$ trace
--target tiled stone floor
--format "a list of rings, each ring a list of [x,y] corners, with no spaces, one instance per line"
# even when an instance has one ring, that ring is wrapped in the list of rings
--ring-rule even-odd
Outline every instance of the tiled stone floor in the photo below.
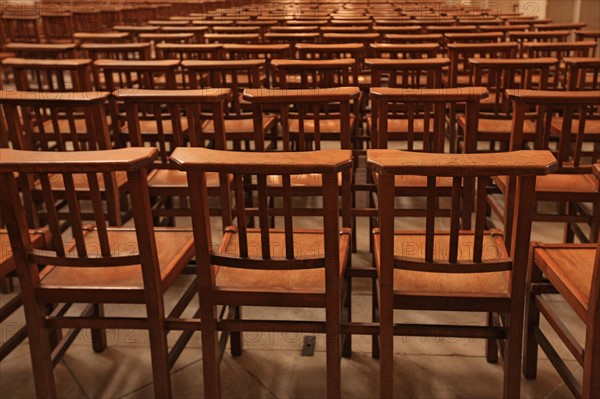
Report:
[[[502,395],[502,370],[500,365],[488,364],[484,357],[484,342],[480,340],[440,338],[395,337],[395,394],[400,398],[496,398]],[[260,333],[245,333],[244,337],[245,353],[234,359],[227,352],[221,366],[224,398],[317,398],[325,395],[325,339],[318,335],[315,357],[301,357],[302,334]],[[92,351],[88,331],[82,332],[54,371],[59,396],[65,398],[148,398],[153,394],[147,333],[141,331],[110,330],[108,334],[108,349],[99,355]],[[378,362],[371,357],[370,337],[354,337],[352,358],[342,360],[343,396],[349,398],[369,398],[378,396]],[[35,396],[28,346],[25,342],[0,363],[0,398],[31,398]],[[196,333],[172,370],[173,396],[183,398],[195,398],[203,396],[200,334]],[[522,398],[570,398],[570,394],[544,355],[540,354],[538,378],[534,381],[522,380]],[[397,319],[415,322],[479,324],[484,322],[484,315],[432,314],[425,312],[398,312]],[[371,294],[369,281],[357,279],[354,285],[354,320],[370,321]],[[534,239],[547,242],[561,240],[562,227],[537,224],[534,228]],[[581,339],[584,331],[576,316],[557,298],[556,306]],[[23,315],[19,313],[0,326],[0,340],[6,340],[23,321]],[[359,252],[354,255],[353,263],[370,262],[367,235],[358,236]],[[167,306],[172,305],[189,280],[190,276],[183,276],[167,294]],[[277,311],[283,317],[323,317],[322,313],[309,310],[298,309],[290,311]],[[144,308],[107,306],[107,315],[118,315],[131,312],[143,314]],[[245,316],[251,318],[274,314],[272,308],[246,309]],[[359,221],[359,231],[369,231],[365,221]],[[580,368],[573,359],[567,362],[574,369]],[[0,295],[3,304],[11,295]],[[567,357],[566,350],[561,351]]]

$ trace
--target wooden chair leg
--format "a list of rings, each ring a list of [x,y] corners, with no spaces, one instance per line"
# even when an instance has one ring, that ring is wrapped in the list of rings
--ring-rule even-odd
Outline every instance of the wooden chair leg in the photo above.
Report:
[[[520,399],[521,365],[522,346],[523,332],[523,315],[522,311],[516,311],[516,306],[513,306],[509,318],[509,327],[505,346],[504,367],[504,399]]]
[[[327,398],[341,398],[341,341],[340,326],[339,322],[340,318],[340,310],[339,301],[337,301],[337,307],[333,312],[327,311],[326,344],[327,391]]]
[[[343,322],[351,322],[352,318],[352,278],[348,275],[345,280],[344,284],[346,284],[346,296],[344,299],[344,303],[342,313],[343,316],[342,319]],[[347,334],[343,338],[342,357],[350,358],[352,354],[352,334]],[[350,269],[350,264],[347,267],[348,272]]]
[[[230,332],[230,350],[233,357],[241,356],[243,349],[242,332]],[[231,306],[231,310],[233,313],[235,320],[241,320],[242,316],[242,310],[241,306]]]
[[[36,396],[40,398],[49,398],[56,397],[56,389],[51,358],[51,347],[48,330],[44,328],[43,321],[45,319],[44,306],[39,304],[33,304],[39,311],[35,314],[30,314],[34,312],[26,312],[26,325],[32,363],[33,373],[36,391]]]
[[[164,322],[159,315],[152,315],[149,308],[148,313],[150,347],[152,359],[152,366],[155,398],[171,398],[170,369],[169,370],[168,349]]]
[[[106,330],[102,329],[91,329],[92,346],[95,353],[100,353],[106,349],[107,345]],[[103,304],[93,304],[93,317],[98,317],[96,318],[104,317],[104,308]]]
[[[4,277],[0,278],[0,293],[5,294],[11,293],[14,289],[12,279],[11,277]]]
[[[488,363],[492,363],[494,364],[498,362],[498,344],[496,338],[488,338],[486,341],[486,359]],[[488,312],[487,317],[487,326],[490,327],[494,325],[493,314],[494,313]]]
[[[207,320],[204,316],[201,335],[202,339],[203,373],[204,383],[204,398],[220,398],[220,376],[218,336],[214,319]]]
[[[575,233],[572,227],[571,228],[571,223],[567,222],[568,223],[565,223],[564,231],[564,235],[563,242],[566,243],[573,243],[575,238]],[[573,216],[577,214],[576,205],[570,202],[566,204],[566,212],[569,216]]]
[[[524,344],[523,363],[523,375],[528,379],[534,379],[537,375],[538,343],[534,332],[539,328],[540,322],[540,312],[535,303],[536,294],[528,293],[527,301],[525,311],[526,318],[525,323],[525,336],[523,340]],[[529,281],[527,285],[530,288],[532,282],[533,283],[541,281],[543,277],[541,271],[532,264],[529,278],[531,279],[531,283]]]
[[[597,377],[600,375],[600,346],[598,342],[598,327],[600,323],[597,319],[594,326],[588,326],[585,348],[585,354],[583,370],[582,393],[582,398],[598,398],[600,395],[600,378]]]

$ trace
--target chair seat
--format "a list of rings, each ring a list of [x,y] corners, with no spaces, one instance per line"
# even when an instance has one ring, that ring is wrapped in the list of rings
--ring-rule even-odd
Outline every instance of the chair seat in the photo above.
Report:
[[[76,191],[89,191],[89,186],[87,178],[85,174],[73,174],[73,181]],[[52,189],[58,191],[65,191],[65,186],[62,176],[58,175],[51,175],[50,180]],[[127,173],[123,171],[115,172],[117,188],[120,189],[125,187],[127,183]],[[100,191],[105,191],[104,174],[98,174],[98,182]],[[41,183],[37,180],[33,189],[37,191],[42,189]]]
[[[577,244],[569,247],[558,245],[554,247],[550,245],[541,247],[535,249],[534,260],[545,276],[552,282],[554,286],[584,322],[586,321],[590,294],[592,277],[596,252],[596,244],[586,245]]]
[[[588,194],[595,195],[598,191],[598,182],[592,174],[562,174],[556,173],[544,176],[538,176],[536,179],[536,195],[540,196],[539,200],[543,200],[543,195],[548,192],[550,199],[558,193],[566,193],[566,195],[581,194]],[[497,176],[494,181],[504,193],[509,179],[505,176]]]
[[[480,140],[497,140],[506,141],[510,140],[510,134],[512,127],[512,121],[508,119],[486,119],[484,116],[479,118],[477,138]],[[527,119],[524,122],[524,138],[529,141],[534,139],[536,131],[536,126],[534,121]],[[466,128],[466,119],[464,115],[459,115],[457,119],[459,124],[463,130]]]
[[[123,290],[127,292],[123,295],[131,295],[133,299],[144,302],[142,273],[140,264],[131,266],[109,267],[101,268],[97,267],[63,267],[49,266],[40,283],[40,289],[57,289],[105,291]],[[192,231],[179,228],[155,228],[156,245],[161,279],[167,286],[172,282],[193,256],[194,252]],[[134,228],[110,228],[108,234],[113,253],[123,256],[134,255],[138,252],[136,233]],[[100,251],[99,239],[97,231],[93,230],[85,236],[89,255],[97,255],[91,251]],[[72,248],[69,253],[76,254],[76,249]],[[99,299],[91,295],[90,300]]]
[[[14,270],[14,263],[8,233],[6,229],[0,229],[0,278],[4,277],[9,273]],[[39,229],[35,230],[30,230],[30,236],[33,248],[40,249],[44,247],[49,231],[46,229]]]
[[[290,185],[293,187],[322,187],[323,183],[321,174],[300,174],[296,175],[290,175]],[[267,177],[267,182],[269,186],[277,187],[281,187],[283,184],[281,175],[272,175]],[[342,174],[338,172],[338,186],[341,186],[342,182]]]
[[[140,120],[140,130],[143,136],[154,136],[158,135],[158,126],[156,120]],[[170,119],[166,119],[161,121],[163,132],[165,136],[173,135],[173,128],[172,123]],[[182,132],[185,133],[188,129],[188,122],[187,118],[181,118],[180,120]],[[128,129],[128,125],[126,123],[121,129],[122,134],[129,134]]]
[[[600,120],[596,119],[588,119],[585,123],[585,128],[584,132],[586,140],[600,141]],[[552,121],[551,131],[555,136],[561,137],[562,131],[563,117],[554,117]],[[574,141],[576,139],[575,135],[576,135],[579,129],[579,119],[573,119],[571,128]]]
[[[507,272],[469,273],[436,273],[394,269],[394,294],[403,296],[466,297],[472,296],[486,298],[509,298],[509,282]],[[424,259],[425,239],[425,234],[421,232],[397,232],[394,236],[394,256]],[[485,234],[483,242],[483,260],[492,261],[508,260],[508,256],[500,232],[495,232],[491,234]],[[468,261],[472,259],[472,255],[474,240],[474,234],[465,233],[459,235],[459,242],[458,261]],[[436,234],[434,246],[434,261],[448,261],[449,234]],[[375,253],[378,254],[380,250],[380,233],[376,230],[374,237]],[[375,255],[376,261],[379,262],[379,256]]]
[[[220,266],[216,273],[216,286],[218,290],[239,291],[267,292],[282,293],[287,292],[325,294],[325,272],[324,268],[297,270],[261,270],[226,267]],[[295,257],[320,258],[324,257],[324,238],[323,231],[317,230],[300,230],[294,232]],[[239,243],[237,234],[229,229],[225,234],[218,253],[223,256],[239,257]],[[271,229],[270,233],[271,255],[273,259],[285,259],[285,236],[282,230]],[[260,233],[258,229],[248,229],[248,239],[249,257],[258,258],[262,256]],[[345,259],[349,253],[350,236],[349,229],[343,229],[344,234],[340,234],[340,260]],[[344,268],[345,262],[340,262],[340,268]]]
[[[226,135],[230,139],[230,135],[247,135],[249,139],[253,139],[254,131],[254,122],[252,118],[236,119],[225,119],[224,127]],[[263,115],[262,123],[264,132],[270,130],[276,121],[276,117],[273,115]],[[203,132],[207,134],[214,134],[214,123],[211,119],[207,124],[203,126]],[[234,138],[241,139],[240,137],[236,137]]]
[[[185,188],[187,191],[188,184],[186,172],[173,169],[158,169],[160,170],[155,170],[148,175],[148,186],[150,190],[163,189],[178,189]],[[207,187],[219,187],[219,177],[218,173],[212,172],[208,172],[206,175]]]
[[[325,135],[339,135],[341,131],[341,121],[338,119],[320,119],[319,124],[320,130],[320,134]],[[314,134],[315,129],[314,128],[315,126],[314,119],[311,117],[304,120],[304,133],[310,135]],[[289,132],[292,134],[299,134],[299,120],[295,118],[292,119],[290,119],[289,126]],[[355,123],[355,117],[351,115],[350,120],[350,126],[353,126]]]

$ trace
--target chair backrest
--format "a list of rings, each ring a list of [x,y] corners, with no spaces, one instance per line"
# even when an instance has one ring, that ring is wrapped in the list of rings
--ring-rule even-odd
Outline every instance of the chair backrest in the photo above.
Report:
[[[446,122],[448,106],[452,104],[464,104],[466,124],[464,135],[467,149],[472,148],[472,143],[476,138],[478,124],[479,104],[481,100],[487,97],[488,91],[482,87],[439,89],[421,89],[379,88],[373,87],[370,91],[372,104],[371,143],[371,148],[378,149],[383,149],[387,148],[389,138],[388,127],[389,119],[396,118],[406,119],[406,129],[400,134],[406,137],[408,151],[414,150],[415,134],[416,130],[422,133],[423,151],[443,153],[446,133]],[[422,129],[417,128],[416,123],[422,124]]]
[[[23,294],[32,298],[38,294],[40,270],[36,265],[52,265],[56,267],[111,267],[140,265],[145,287],[158,295],[160,276],[145,169],[150,166],[157,153],[156,149],[144,148],[129,148],[106,151],[72,152],[33,152],[8,149],[0,149],[0,184],[3,188],[3,194],[0,200],[2,216],[9,234]],[[118,172],[126,173],[131,201],[136,205],[132,208],[137,242],[110,240],[99,183],[109,175]],[[44,204],[47,210],[48,227],[51,234],[52,251],[33,249],[25,216],[26,199],[21,200],[16,173],[20,178],[27,177],[39,179]],[[61,234],[61,223],[58,216],[57,200],[51,188],[51,180],[61,177],[66,187],[64,200],[68,203],[72,242],[65,242]],[[81,199],[91,200],[94,218],[93,224],[83,223],[82,212],[86,208],[80,205]],[[84,175],[90,191],[75,190],[74,175]],[[99,298],[77,298],[83,303]]]
[[[557,69],[560,62],[555,58],[519,59],[520,58],[500,59],[493,59],[471,58],[468,61],[471,68],[471,75],[470,80],[474,85],[487,87],[489,91],[493,95],[494,101],[492,112],[496,115],[505,116],[510,115],[511,106],[506,93],[506,89],[548,89],[550,84],[555,84],[558,80],[551,82],[549,78],[550,74]]]
[[[334,140],[340,141],[340,149],[351,149],[353,141],[353,122],[352,114],[353,102],[356,103],[360,95],[360,89],[356,87],[336,87],[332,88],[326,88],[302,90],[286,89],[248,89],[244,91],[243,98],[253,104],[255,139],[255,146],[258,151],[264,151],[265,147],[264,142],[265,132],[263,132],[262,122],[263,108],[279,104],[282,128],[283,146],[283,151],[291,151],[292,138],[290,132],[290,106],[295,105],[298,119],[298,130],[296,139],[299,151],[305,151],[310,150],[308,142],[313,142],[316,150],[320,150],[321,140],[330,139],[320,126],[333,117],[326,114],[321,115],[321,107],[331,107],[336,103],[339,107],[339,111],[334,116],[340,120],[340,131],[335,133]],[[309,132],[305,125],[309,121],[313,121],[313,127]]]
[[[96,80],[96,88],[99,90],[113,91],[119,88],[129,88],[136,87],[146,89],[176,89],[176,77],[180,64],[180,60],[117,60],[101,59],[95,61],[93,65],[94,73]],[[105,79],[99,79],[101,73]]]
[[[166,165],[169,156],[175,148],[185,146],[187,142],[194,147],[204,147],[207,140],[214,140],[216,149],[225,149],[225,134],[223,129],[224,103],[231,97],[231,89],[177,90],[156,90],[122,89],[115,92],[114,96],[118,102],[123,104],[127,119],[127,129],[131,146],[140,147],[145,145],[144,134],[148,133],[143,130],[140,122],[144,120],[144,127],[148,130],[148,123],[153,126],[150,130],[154,135],[147,140],[159,148],[159,160]],[[208,136],[204,135],[203,128],[206,116],[201,113],[210,110],[212,120],[216,121],[215,126],[215,133]],[[186,122],[185,126],[181,123],[184,118]]]
[[[6,40],[10,42],[24,42],[35,43],[40,41],[40,33],[38,23],[38,16],[33,13],[24,10],[23,12],[12,13],[6,12],[0,18],[2,25],[1,30],[2,28]]]
[[[522,57],[525,53],[525,46],[522,44],[529,42],[566,42],[571,33],[571,30],[558,30],[554,31],[509,31],[508,34],[509,40],[519,43],[519,56]]]
[[[420,153],[385,150],[367,150],[367,168],[378,175],[378,202],[380,241],[380,278],[392,279],[392,270],[396,268],[419,271],[447,273],[473,273],[512,270],[516,274],[511,277],[513,283],[524,284],[529,246],[532,216],[534,208],[535,176],[549,174],[556,169],[556,161],[549,151],[526,151],[507,153],[477,154],[442,154]],[[399,176],[422,176],[427,183],[424,248],[417,243],[409,245],[404,242],[402,248],[394,249],[395,179]],[[501,233],[486,230],[486,207],[487,188],[490,177],[501,175],[518,179],[518,189],[513,194],[515,198],[515,227],[507,240],[516,244],[506,252],[503,245],[493,245],[501,237]],[[450,229],[442,230],[436,225],[437,205],[437,186],[439,179],[452,182]],[[470,231],[472,239],[465,241],[458,237],[468,232],[461,231],[461,217],[473,217],[470,213],[464,215],[462,207],[469,198],[462,193],[468,181],[476,188],[475,230]]]
[[[227,108],[228,114],[238,115],[242,114],[242,108],[240,102],[240,95],[243,90],[247,88],[258,88],[262,87],[262,76],[265,72],[266,64],[265,60],[257,59],[252,59],[248,60],[218,60],[196,61],[182,61],[185,75],[188,79],[187,85],[191,88],[231,88],[234,94],[231,99],[231,106]]]
[[[296,269],[325,268],[326,279],[339,279],[339,239],[340,235],[339,212],[349,214],[349,200],[343,196],[340,204],[337,174],[341,173],[349,188],[350,170],[352,166],[352,156],[350,151],[329,150],[306,153],[283,153],[271,152],[263,153],[220,151],[198,148],[177,148],[171,157],[172,162],[178,165],[179,169],[187,172],[192,208],[192,220],[199,273],[205,289],[213,290],[216,269],[211,266],[241,267],[255,269],[288,270]],[[236,205],[236,225],[225,229],[225,242],[235,238],[239,241],[234,251],[216,248],[221,239],[212,236],[205,174],[209,172],[233,175],[232,187]],[[320,175],[323,183],[319,190],[324,202],[322,208],[298,210],[292,207],[294,191],[291,187],[295,175]],[[323,243],[314,242],[314,253],[300,253],[295,244],[294,224],[303,216],[322,217]],[[244,198],[250,188],[245,186],[245,176],[256,177],[258,200],[255,207],[246,209]],[[283,197],[283,207],[269,205],[268,196]],[[257,229],[246,228],[252,217],[258,217]],[[260,236],[259,245],[249,245],[251,234]],[[273,215],[277,229],[270,229],[270,219]]]
[[[110,93],[104,92],[77,92],[48,94],[43,92],[8,92],[0,91],[0,100],[6,120],[9,134],[9,138],[13,148],[21,150],[34,150],[41,149],[47,151],[51,149],[61,151],[76,150],[107,150],[112,148],[106,120],[106,106]]]
[[[600,91],[558,91],[506,90],[507,95],[512,103],[513,121],[509,148],[514,151],[522,148],[523,144],[524,123],[527,111],[535,106],[536,130],[534,148],[538,150],[553,149],[558,163],[557,173],[591,173],[591,166],[596,160],[586,163],[583,154],[583,147],[586,123],[590,113],[600,106]],[[553,119],[557,116],[559,112],[562,118],[562,125],[558,134],[558,143],[551,144],[552,140]],[[576,119],[578,129],[573,129],[573,123]]]
[[[441,48],[439,43],[411,43],[407,44],[387,43],[370,43],[370,48],[374,58],[406,59],[421,58],[434,58],[439,53]]]
[[[365,60],[365,64],[371,68],[371,84],[375,87],[379,87],[383,85],[383,77],[387,76],[388,87],[417,88],[437,88],[442,87],[442,70],[449,65],[451,61],[447,58],[402,59],[372,58]]]
[[[562,61],[563,58],[572,56],[575,57],[589,57],[597,45],[597,42],[592,40],[585,40],[587,41],[571,42],[527,42],[522,44],[524,50],[524,54],[527,54],[528,58],[555,57]]]
[[[8,43],[4,48],[5,51],[15,54],[17,58],[23,58],[38,59],[42,58],[61,59],[70,59],[74,58],[77,51],[78,44],[73,42],[64,42],[62,43]]]
[[[17,90],[26,91],[64,92],[69,91],[92,91],[91,74],[91,59],[63,59],[59,60],[49,59],[37,59],[7,58],[2,61],[4,66],[12,69]]]
[[[162,60],[172,59],[189,60],[213,60],[221,58],[220,54],[223,46],[220,44],[197,44],[199,43],[187,44],[159,43],[155,45],[156,54],[156,58]]]
[[[565,57],[563,60],[566,66],[566,86],[567,90],[600,90],[600,81],[599,77],[600,73],[600,58],[596,57]]]
[[[145,60],[150,59],[150,43],[97,43],[87,42],[80,45],[80,49],[91,59],[95,60],[102,59],[125,60]]]
[[[350,77],[354,74],[358,67],[355,59],[351,58],[344,58],[342,59],[310,60],[284,59],[278,59],[272,60],[271,64],[275,71],[276,81],[275,85],[282,89],[290,88],[291,84],[290,79],[293,76],[300,76],[300,82],[295,86],[303,89],[318,88],[324,88],[350,85],[351,81]]]
[[[70,41],[74,32],[72,13],[66,11],[52,10],[44,10],[42,13],[41,18],[45,37],[48,42]]]
[[[452,43],[448,44],[448,50],[450,61],[449,82],[452,87],[457,87],[459,72],[465,75],[470,75],[470,65],[467,60],[470,58],[487,58],[491,59],[498,58],[512,58],[516,55],[517,47],[517,42],[500,42],[498,43]]]

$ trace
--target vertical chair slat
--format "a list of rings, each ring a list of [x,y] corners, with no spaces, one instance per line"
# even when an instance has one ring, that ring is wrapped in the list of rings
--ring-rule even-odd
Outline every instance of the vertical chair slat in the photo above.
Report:
[[[48,174],[40,174],[39,178],[42,190],[42,194],[46,208],[49,228],[51,233],[54,250],[60,256],[64,256],[64,248],[58,214],[55,204],[55,200]]]
[[[284,222],[285,234],[286,256],[287,259],[294,259],[294,246],[293,231],[292,208],[291,183],[289,174],[286,174],[282,176],[283,201],[284,209]]]
[[[579,167],[581,162],[582,150],[583,144],[584,142],[585,128],[587,117],[587,106],[581,106],[580,109],[578,123],[578,130],[576,134],[576,140],[573,157],[573,162],[575,167]],[[572,129],[572,123],[569,123],[568,129],[570,133]]]
[[[459,232],[461,208],[462,184],[462,177],[453,177],[452,190],[451,218],[450,219],[451,227],[450,225],[449,260],[450,263],[456,263],[458,256]]]
[[[247,225],[245,212],[244,191],[242,175],[240,174],[234,174],[234,181],[235,201],[238,230],[239,247],[240,257],[244,258],[248,258],[248,252]]]
[[[55,109],[50,109],[50,116],[53,132],[54,138],[57,142],[57,146],[60,151],[64,151],[65,149],[64,143],[62,139],[62,133],[59,125],[58,116],[58,111]],[[74,129],[70,129],[70,134],[73,139]],[[75,146],[78,144],[74,143],[74,149],[77,150]],[[68,116],[71,117],[71,115]]]
[[[106,220],[102,203],[102,198],[100,190],[98,178],[95,173],[86,173],[86,175],[90,191],[90,196],[97,228],[101,251],[102,256],[111,256],[110,246],[106,224]]]
[[[72,234],[75,241],[78,256],[87,256],[87,250],[82,228],[82,221],[80,211],[80,206],[74,182],[73,175],[69,173],[63,173],[62,175],[65,191],[65,196],[68,204],[70,217]]]
[[[427,201],[426,228],[425,259],[428,262],[433,262],[434,246],[435,224],[435,215],[437,199],[436,196],[436,176],[428,176],[427,180],[426,203]]]
[[[487,187],[488,179],[484,177],[479,177],[477,180],[476,203],[475,229],[474,238],[473,257],[473,261],[477,263],[481,262],[482,258],[483,242],[483,236],[486,222],[487,192]]]
[[[321,129],[320,123],[320,119],[319,104],[315,103],[312,107],[313,118],[314,128],[313,135],[315,146],[314,150],[320,150],[321,148],[321,137],[320,133]]]
[[[258,189],[258,196],[259,218],[259,224],[261,231],[261,247],[263,259],[271,259],[270,248],[269,219],[268,202],[267,183],[265,175],[257,175]]]

